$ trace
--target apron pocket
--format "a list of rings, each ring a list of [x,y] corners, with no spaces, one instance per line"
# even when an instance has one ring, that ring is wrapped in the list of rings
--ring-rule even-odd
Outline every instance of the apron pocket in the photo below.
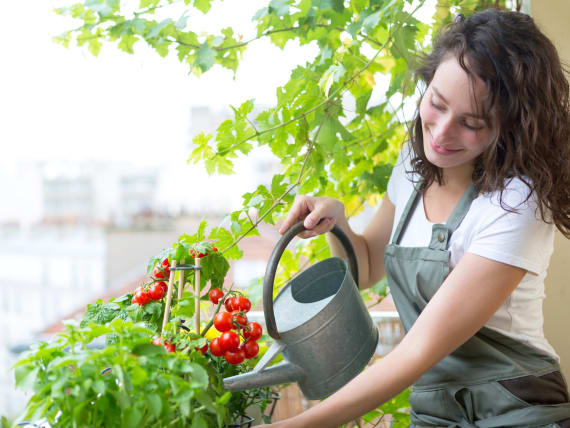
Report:
[[[453,391],[445,388],[432,390],[416,390],[412,387],[411,393],[409,397],[409,402],[412,408],[411,421],[414,425],[433,427],[451,426],[455,421],[460,421],[464,419],[465,412],[458,404],[455,399]]]
[[[556,371],[540,376],[529,375],[512,379],[507,379],[498,381],[499,384],[511,394],[517,398],[530,405],[546,405],[566,403],[570,401],[565,381],[560,371]]]

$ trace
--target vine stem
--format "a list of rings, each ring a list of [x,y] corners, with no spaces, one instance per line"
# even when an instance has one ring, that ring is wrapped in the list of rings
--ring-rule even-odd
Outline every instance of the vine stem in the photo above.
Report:
[[[266,216],[273,211],[276,207],[282,203],[284,198],[295,188],[301,183],[303,176],[304,171],[307,165],[309,157],[313,150],[312,142],[309,140],[309,145],[302,165],[298,176],[295,182],[286,189],[273,203],[266,211],[263,215],[256,220],[248,230],[241,235],[225,249],[221,252],[223,253],[227,251],[236,245],[261,223]]]

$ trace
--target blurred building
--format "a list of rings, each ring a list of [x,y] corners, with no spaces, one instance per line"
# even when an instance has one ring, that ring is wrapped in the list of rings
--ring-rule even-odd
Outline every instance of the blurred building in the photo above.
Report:
[[[113,161],[86,161],[28,162],[0,169],[0,191],[4,198],[0,214],[0,323],[3,333],[0,337],[0,415],[15,415],[25,404],[24,397],[13,389],[13,373],[8,369],[15,361],[17,353],[39,338],[38,334],[61,320],[78,313],[97,298],[123,294],[131,290],[143,279],[149,258],[170,245],[183,233],[194,233],[202,219],[207,219],[211,227],[219,226],[224,215],[241,206],[241,195],[263,183],[269,183],[279,164],[269,152],[263,150],[236,160],[236,176],[208,176],[200,165],[188,165],[185,160],[190,152],[190,146],[184,148],[183,155],[161,153],[162,162],[152,166]],[[214,111],[207,107],[195,107],[190,110],[190,136],[202,131],[213,132],[216,125],[230,116],[227,112]],[[251,278],[264,274],[266,253],[262,251],[251,260],[243,259],[232,266],[231,276],[239,287],[246,287]],[[264,246],[258,242],[252,247]]]

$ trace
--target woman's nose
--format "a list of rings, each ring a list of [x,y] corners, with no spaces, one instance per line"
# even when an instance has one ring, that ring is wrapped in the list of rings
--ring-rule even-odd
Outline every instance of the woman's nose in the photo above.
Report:
[[[439,118],[435,125],[436,125],[433,131],[433,136],[435,141],[438,142],[445,139],[450,136],[453,130],[453,123],[451,115],[446,115]]]

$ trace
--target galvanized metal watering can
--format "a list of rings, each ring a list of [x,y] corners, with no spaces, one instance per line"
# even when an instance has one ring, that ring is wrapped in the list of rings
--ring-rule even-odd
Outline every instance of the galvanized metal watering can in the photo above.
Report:
[[[334,226],[332,232],[344,246],[350,262],[350,271],[344,259],[333,257],[319,262],[298,275],[281,290],[273,302],[273,286],[278,263],[284,250],[292,239],[304,229],[303,222],[299,222],[288,230],[277,243],[270,257],[265,275],[263,294],[264,314],[268,333],[275,341],[251,372],[223,379],[224,385],[230,392],[271,385],[297,382],[306,399],[321,399],[335,392],[362,371],[373,354],[378,342],[378,331],[367,310],[358,291],[358,277],[356,257],[349,239],[339,227]],[[267,366],[279,353],[283,353],[284,361],[271,367]]]

